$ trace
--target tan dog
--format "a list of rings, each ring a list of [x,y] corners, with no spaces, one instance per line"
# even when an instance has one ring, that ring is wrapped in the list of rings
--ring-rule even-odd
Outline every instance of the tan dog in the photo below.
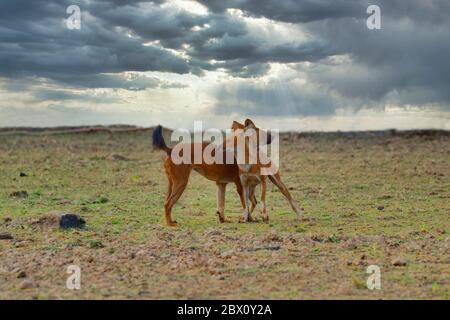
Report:
[[[239,222],[248,222],[251,218],[250,206],[249,205],[250,201],[255,195],[255,190],[258,185],[261,184],[261,205],[262,203],[261,214],[264,222],[268,222],[269,219],[266,204],[266,175],[261,174],[263,167],[270,167],[271,163],[266,160],[264,165],[261,161],[261,156],[264,156],[268,160],[267,155],[262,153],[262,151],[257,147],[259,146],[257,134],[253,122],[247,121],[247,125],[242,129],[237,129],[233,130],[233,135],[226,141],[228,145],[232,145],[230,140],[233,140],[234,152],[233,151],[239,170],[239,175],[244,193],[244,201],[245,205],[243,215]],[[250,160],[253,156],[253,162]]]
[[[164,165],[168,180],[168,191],[165,203],[165,217],[167,225],[172,226],[176,226],[176,221],[172,220],[171,212],[174,205],[182,195],[187,185],[191,171],[195,170],[208,179],[216,182],[217,188],[217,213],[221,223],[226,222],[224,211],[225,205],[225,192],[227,183],[234,183],[244,209],[247,207],[246,204],[242,184],[240,179],[238,163],[228,164],[220,164],[216,163],[210,164],[205,163],[195,164],[193,160],[190,164],[176,164],[172,161],[171,156],[172,149],[167,146],[162,135],[162,126],[157,126],[153,133],[153,146],[158,149],[165,151],[167,156],[164,161]],[[279,189],[282,194],[287,198],[295,212],[300,215],[301,211],[294,202],[287,188],[282,182],[279,173],[268,177]],[[249,118],[242,124],[234,121],[231,129],[243,129],[251,123],[258,133],[260,131]],[[249,199],[252,203],[252,207],[250,208],[247,221],[251,221],[251,213],[254,209],[257,203],[255,196],[249,195]],[[203,142],[201,146],[202,152],[210,143]],[[270,135],[269,135],[265,143],[270,143]],[[192,143],[190,147],[194,150],[196,144]],[[226,150],[226,144],[222,147]]]

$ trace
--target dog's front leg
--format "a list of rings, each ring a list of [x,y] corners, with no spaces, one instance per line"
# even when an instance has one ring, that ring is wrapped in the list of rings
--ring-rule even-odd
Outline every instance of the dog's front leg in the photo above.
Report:
[[[225,198],[226,184],[224,183],[217,183],[217,215],[218,213],[220,223],[222,223],[227,222],[225,218],[224,212],[225,204]]]
[[[248,219],[249,222],[253,222],[257,220],[252,217],[252,213],[253,213],[257,205],[257,202],[255,194],[256,185],[251,185],[250,188],[249,194],[250,206],[249,212]]]
[[[241,179],[242,185],[243,183],[244,196],[245,206],[243,214],[243,216],[240,220],[240,222],[248,222],[249,218],[249,205],[250,189],[248,185],[246,183],[245,179]]]

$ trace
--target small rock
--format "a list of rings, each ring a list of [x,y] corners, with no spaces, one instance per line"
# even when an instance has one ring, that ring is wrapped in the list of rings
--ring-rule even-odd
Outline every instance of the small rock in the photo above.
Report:
[[[205,231],[204,235],[207,237],[215,236],[219,236],[223,235],[222,231],[215,229],[209,229]]]
[[[2,233],[0,233],[0,240],[11,240],[15,238],[9,233],[5,232],[4,232]]]
[[[265,235],[262,239],[263,242],[280,241],[282,241],[281,237],[278,235],[276,231],[271,231],[271,232]]]
[[[382,205],[378,206],[377,209],[381,211],[384,210],[385,207]]]
[[[258,251],[263,250],[276,251],[281,249],[281,246],[276,244],[274,245],[270,245],[258,247],[248,249],[248,251]]]
[[[368,262],[364,260],[360,260],[358,263],[358,265],[363,266],[367,266],[368,264]]]
[[[114,154],[110,156],[110,160],[115,161],[129,161],[129,159],[123,156],[116,154]]]
[[[310,235],[312,236],[310,237],[312,241],[318,242],[322,242],[324,241],[323,237],[319,235],[313,234],[314,235]]]
[[[26,247],[26,246],[28,243],[28,241],[24,240],[26,241],[21,240],[23,241],[19,241],[14,244],[15,248],[19,248]]]
[[[401,257],[397,257],[392,260],[392,265],[397,266],[406,266],[407,263],[405,259]]]
[[[221,252],[221,257],[225,259],[230,258],[236,255],[236,252],[232,249],[230,250],[228,250],[222,253]]]
[[[3,223],[6,224],[7,224],[12,221],[12,218],[8,217],[4,217],[6,218],[3,218]]]
[[[79,216],[71,213],[61,214],[59,225],[61,229],[78,228],[82,228],[85,224],[85,220]]]
[[[358,247],[356,243],[352,241],[348,241],[343,244],[343,248],[347,250],[354,250],[358,248],[356,247]]]
[[[139,296],[144,296],[150,294],[150,291],[146,290],[140,290],[138,293]]]
[[[89,242],[89,248],[94,249],[104,248],[106,246],[99,240],[92,240],[90,241]]]
[[[23,198],[27,198],[28,196],[28,195],[27,191],[23,190],[19,191],[15,191],[10,194],[10,197]]]
[[[20,289],[29,289],[34,287],[34,283],[29,280],[24,280],[24,282],[23,280],[19,286]]]
[[[27,276],[26,272],[22,270],[18,272],[17,277],[18,278],[26,278]]]

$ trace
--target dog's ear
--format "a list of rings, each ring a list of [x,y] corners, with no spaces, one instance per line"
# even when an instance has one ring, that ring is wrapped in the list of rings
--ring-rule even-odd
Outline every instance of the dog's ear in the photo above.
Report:
[[[246,119],[244,123],[245,128],[247,129],[251,128],[252,129],[256,129],[256,127],[252,120],[248,119]]]
[[[247,118],[244,123],[244,126],[247,127],[251,126],[255,127],[255,125],[251,119]]]
[[[237,130],[235,129],[243,129],[244,127],[244,125],[236,121],[233,121],[233,123],[231,129]]]

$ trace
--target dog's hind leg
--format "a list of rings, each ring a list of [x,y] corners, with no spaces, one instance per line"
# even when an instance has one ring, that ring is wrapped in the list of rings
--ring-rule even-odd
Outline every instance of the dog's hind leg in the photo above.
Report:
[[[171,212],[174,205],[178,200],[181,196],[185,189],[187,185],[187,180],[186,182],[182,182],[174,183],[173,185],[172,192],[170,196],[166,201],[165,206],[165,217],[167,225],[172,226],[176,226],[177,222],[171,219]]]
[[[172,226],[176,226],[176,221],[172,220],[171,213],[174,205],[182,195],[187,185],[189,177],[192,167],[187,165],[173,165],[166,167],[166,169],[171,178],[172,186],[170,196],[167,197],[164,207],[165,207],[165,217],[167,225]]]
[[[282,194],[286,197],[295,213],[297,214],[297,218],[300,219],[303,215],[303,210],[300,208],[298,206],[294,201],[292,197],[287,188],[281,180],[279,173],[274,174],[276,175],[270,175],[268,176],[271,181],[276,185]]]
[[[168,183],[168,189],[166,198],[166,202],[168,200],[172,192],[173,183],[169,173],[165,172],[167,173]]]
[[[225,206],[225,199],[226,183],[216,183],[217,187],[217,215],[218,213],[220,223],[222,223],[227,222],[225,218],[224,212]]]

